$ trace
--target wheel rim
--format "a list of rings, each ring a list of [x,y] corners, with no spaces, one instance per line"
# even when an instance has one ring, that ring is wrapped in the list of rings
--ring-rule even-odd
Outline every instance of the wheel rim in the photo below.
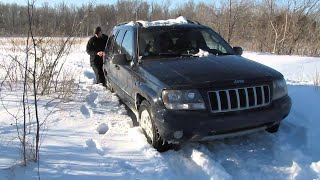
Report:
[[[144,130],[146,134],[151,140],[152,142],[153,140],[153,132],[151,119],[149,114],[147,110],[143,110],[141,114],[141,121],[140,119],[141,123],[140,121],[141,126]]]

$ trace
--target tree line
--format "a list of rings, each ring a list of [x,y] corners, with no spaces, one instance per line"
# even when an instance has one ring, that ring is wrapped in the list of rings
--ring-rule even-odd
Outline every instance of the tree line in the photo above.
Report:
[[[74,30],[74,26],[77,25],[77,31],[72,33],[76,36],[85,37],[93,35],[93,28],[100,25],[108,34],[117,23],[135,20],[153,20],[175,18],[180,15],[199,22],[212,28],[219,33],[233,46],[242,46],[246,50],[262,52],[270,52],[278,54],[290,54],[320,56],[320,0],[227,0],[209,1],[205,3],[196,3],[191,0],[182,4],[174,5],[172,0],[165,0],[160,3],[141,0],[119,0],[113,4],[98,4],[90,3],[79,6],[73,6],[63,3],[52,5],[45,3],[38,5],[34,7],[33,21],[33,25],[35,36],[65,36],[70,34]],[[0,3],[0,36],[10,37],[15,36],[26,36],[28,32],[28,24],[27,5],[9,4]]]

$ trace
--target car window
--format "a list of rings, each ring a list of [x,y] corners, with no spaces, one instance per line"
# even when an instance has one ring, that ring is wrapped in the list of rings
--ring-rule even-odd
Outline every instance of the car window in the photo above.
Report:
[[[107,43],[106,50],[105,50],[107,54],[108,52],[108,54],[112,52],[113,52],[113,47],[116,35],[117,35],[118,31],[116,31],[114,30],[109,38]]]
[[[125,53],[127,55],[127,59],[130,60],[132,60],[134,53],[134,40],[133,42],[134,35],[133,31],[129,31],[131,30],[128,31],[127,30],[122,43],[121,53]]]
[[[114,54],[120,54],[121,52],[121,45],[125,32],[125,30],[120,30],[118,33],[117,38],[116,36],[116,40],[114,44],[113,51]]]
[[[216,49],[222,52],[223,53],[227,53],[227,51],[222,45],[216,37],[211,34],[209,34],[209,33],[205,31],[201,31],[202,34],[204,39],[205,39],[207,46],[211,49]]]
[[[143,58],[148,57],[165,57],[169,55],[174,55],[178,56],[185,55],[195,55],[200,52],[200,49],[208,52],[215,55],[227,55],[234,54],[234,52],[230,46],[223,38],[213,31],[209,29],[203,28],[170,28],[172,29],[164,28],[157,28],[155,29],[142,29],[139,33],[139,56]]]

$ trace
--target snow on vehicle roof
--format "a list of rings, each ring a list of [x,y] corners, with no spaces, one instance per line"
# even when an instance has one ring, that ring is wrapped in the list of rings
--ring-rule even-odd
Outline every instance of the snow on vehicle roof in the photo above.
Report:
[[[185,17],[181,16],[175,19],[162,20],[152,21],[144,21],[140,20],[135,22],[141,23],[143,27],[158,26],[168,26],[178,24],[187,24],[188,22],[188,21]],[[132,21],[128,23],[125,25],[133,26],[136,24]]]

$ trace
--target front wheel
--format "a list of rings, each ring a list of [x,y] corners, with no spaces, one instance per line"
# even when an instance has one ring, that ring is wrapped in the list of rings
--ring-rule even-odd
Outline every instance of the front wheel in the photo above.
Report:
[[[160,152],[161,152],[165,151],[169,149],[169,145],[167,141],[163,140],[163,139],[160,135],[156,126],[150,114],[150,110],[149,109],[151,105],[150,104],[148,101],[144,100],[140,105],[139,114],[140,119],[139,122],[140,127],[144,130],[148,143],[150,144],[156,149]]]

